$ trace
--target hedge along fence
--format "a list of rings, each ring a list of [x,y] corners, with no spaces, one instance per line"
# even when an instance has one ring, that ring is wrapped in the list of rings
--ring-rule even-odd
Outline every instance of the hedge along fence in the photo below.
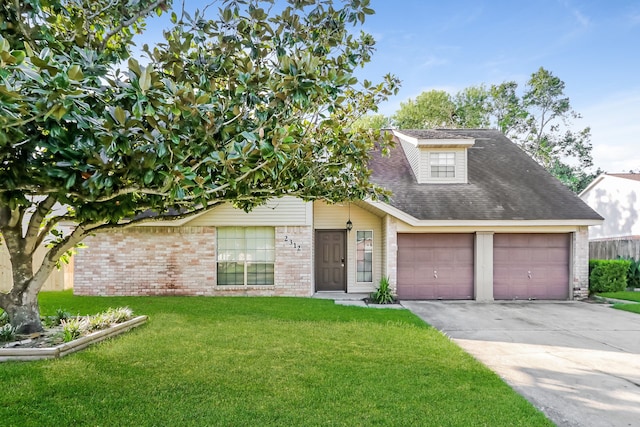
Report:
[[[589,260],[589,289],[591,293],[610,292],[615,292],[624,291],[627,286],[627,278],[631,263],[629,260]]]

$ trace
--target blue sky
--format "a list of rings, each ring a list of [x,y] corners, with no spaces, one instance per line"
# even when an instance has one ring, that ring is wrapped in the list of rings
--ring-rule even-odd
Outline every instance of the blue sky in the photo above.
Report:
[[[385,73],[396,74],[403,82],[399,94],[380,106],[380,112],[390,115],[399,107],[400,103],[427,90],[440,89],[454,93],[468,86],[483,84],[489,85],[514,80],[522,87],[533,72],[542,66],[564,81],[573,108],[584,117],[574,122],[575,128],[592,127],[594,165],[610,172],[640,171],[640,1],[512,0],[449,0],[445,1],[409,0],[371,0],[371,6],[377,13],[368,19],[363,28],[377,40],[377,51],[371,63],[358,72],[359,77],[378,82]],[[164,22],[154,19],[149,22],[149,30],[140,41],[151,43]],[[207,1],[186,0],[187,10],[203,6]]]

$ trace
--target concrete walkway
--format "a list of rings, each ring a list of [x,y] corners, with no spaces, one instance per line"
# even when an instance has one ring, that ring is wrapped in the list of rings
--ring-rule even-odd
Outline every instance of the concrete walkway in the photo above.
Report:
[[[515,302],[495,303],[402,301],[403,305],[448,336],[464,349],[495,372],[559,426],[640,426],[640,315],[616,310],[607,305],[578,302]]]

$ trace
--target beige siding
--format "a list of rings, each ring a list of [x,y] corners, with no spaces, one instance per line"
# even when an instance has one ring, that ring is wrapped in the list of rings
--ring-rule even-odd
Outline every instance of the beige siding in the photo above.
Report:
[[[243,211],[235,208],[230,204],[224,204],[217,207],[205,214],[188,222],[185,226],[205,227],[214,226],[310,226],[312,218],[312,204],[293,197],[285,197],[271,200],[264,205],[257,207],[249,213]]]
[[[323,202],[315,202],[313,211],[314,229],[346,229],[346,221],[350,218],[353,224],[353,230],[347,234],[347,292],[353,293],[362,292],[370,292],[378,286],[383,270],[382,264],[383,256],[382,246],[383,242],[382,219],[370,212],[359,207],[352,203],[349,209],[349,203],[330,205]],[[373,230],[373,283],[356,283],[356,233],[359,230]]]
[[[73,283],[72,277],[73,265],[72,261],[69,265],[64,265],[60,270],[54,269],[45,283],[42,289],[44,291],[59,291],[71,288]],[[13,287],[13,281],[11,271],[11,265],[8,251],[4,244],[0,244],[0,292],[7,292]],[[34,260],[36,266],[40,264],[44,258],[46,252],[46,248],[39,248],[36,252]]]

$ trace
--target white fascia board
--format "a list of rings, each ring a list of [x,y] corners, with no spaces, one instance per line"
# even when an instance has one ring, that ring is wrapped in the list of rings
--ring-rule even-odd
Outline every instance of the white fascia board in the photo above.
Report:
[[[508,227],[531,226],[589,226],[602,224],[604,220],[568,219],[570,220],[471,220],[420,220],[398,209],[383,202],[369,200],[365,200],[365,202],[412,226],[419,227],[426,227],[467,226],[474,227],[491,226]]]
[[[581,197],[590,191],[591,191],[593,187],[594,187],[608,175],[606,173],[602,173],[597,177],[584,189],[578,194],[578,197],[583,198]]]
[[[464,138],[458,139],[419,139],[402,133],[396,130],[393,131],[395,136],[417,147],[443,146],[460,147],[469,147],[475,145],[475,139]]]

